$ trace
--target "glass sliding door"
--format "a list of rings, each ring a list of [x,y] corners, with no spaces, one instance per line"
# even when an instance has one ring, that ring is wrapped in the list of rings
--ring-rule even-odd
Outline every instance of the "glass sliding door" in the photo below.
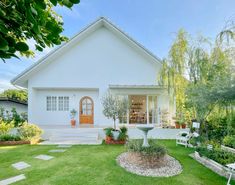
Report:
[[[158,115],[157,100],[157,96],[148,96],[148,111],[149,117],[148,115],[149,119],[149,123],[151,124],[156,123],[154,124],[158,123]]]
[[[129,123],[132,124],[146,124],[147,122],[147,112],[146,99],[146,95],[129,95],[130,106],[129,115]]]

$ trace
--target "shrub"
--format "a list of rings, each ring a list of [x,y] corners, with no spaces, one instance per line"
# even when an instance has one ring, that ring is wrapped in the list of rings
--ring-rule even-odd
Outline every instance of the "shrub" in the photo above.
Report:
[[[137,152],[143,154],[141,155],[150,156],[154,156],[158,158],[162,157],[167,153],[166,148],[157,144],[156,141],[152,140],[149,140],[149,147],[144,147],[142,146],[143,142],[143,140],[130,140],[126,145],[127,150],[130,152]]]
[[[217,162],[223,165],[229,164],[230,163],[234,163],[235,159],[235,155],[229,152],[223,150],[219,148],[215,148],[211,150],[209,150],[205,147],[199,147],[195,150],[202,156],[204,156]]]
[[[8,134],[11,129],[14,128],[14,124],[12,122],[8,123],[4,121],[1,119],[0,120],[0,135],[3,135]]]
[[[128,135],[124,132],[120,132],[118,136],[118,140],[125,141],[127,139]]]
[[[38,141],[39,140],[42,133],[42,130],[37,126],[33,124],[30,124],[26,122],[24,123],[18,128],[18,132],[20,136],[23,140],[32,141],[30,142],[34,141]]]
[[[109,127],[104,129],[105,133],[106,136],[109,137],[113,137],[113,136],[112,132],[113,128]]]
[[[120,127],[120,131],[125,134],[126,134],[128,129],[124,126],[122,127]]]
[[[226,146],[230,147],[235,148],[235,135],[231,136],[225,136],[223,140],[223,144]]]
[[[0,141],[19,141],[22,139],[20,137],[16,135],[6,134],[4,135],[0,135]]]

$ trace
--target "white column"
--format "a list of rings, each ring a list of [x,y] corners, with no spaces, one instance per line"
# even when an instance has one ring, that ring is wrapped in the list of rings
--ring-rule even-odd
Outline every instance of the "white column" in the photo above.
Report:
[[[129,107],[128,105],[127,112],[127,116],[126,114],[127,118],[127,125],[129,125]],[[130,101],[129,98],[128,94],[127,97],[128,101]]]
[[[149,105],[148,99],[148,95],[146,95],[146,104],[147,108],[146,106],[147,114],[147,124],[149,124],[149,108],[148,103]]]

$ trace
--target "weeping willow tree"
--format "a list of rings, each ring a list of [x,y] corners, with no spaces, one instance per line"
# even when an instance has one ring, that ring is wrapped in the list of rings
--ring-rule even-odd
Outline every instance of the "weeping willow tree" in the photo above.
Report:
[[[232,98],[228,101],[224,98],[224,94],[229,93],[235,85],[232,84],[233,78],[232,63],[234,59],[234,50],[231,50],[231,47],[227,48],[222,47],[219,43],[212,44],[208,39],[201,37],[193,40],[184,30],[180,30],[177,35],[177,36],[170,49],[168,58],[163,61],[162,69],[160,74],[159,83],[167,87],[172,102],[175,97],[176,107],[176,115],[184,114],[189,110],[195,110],[195,117],[203,124],[205,129],[207,130],[207,121],[209,117],[217,107],[221,107],[222,109],[228,105],[226,103],[230,102],[230,108],[235,106],[231,106]],[[223,90],[227,89],[226,92]]]
[[[178,33],[176,39],[172,45],[171,50],[170,48],[169,56],[168,58],[163,60],[162,69],[160,73],[159,84],[160,84],[167,87],[168,88],[168,92],[171,98],[171,103],[176,103],[176,107],[177,113],[181,113],[183,111],[186,97],[185,96],[185,89],[187,85],[187,80],[185,76],[186,66],[186,56],[188,48],[188,43],[187,34],[182,28]]]

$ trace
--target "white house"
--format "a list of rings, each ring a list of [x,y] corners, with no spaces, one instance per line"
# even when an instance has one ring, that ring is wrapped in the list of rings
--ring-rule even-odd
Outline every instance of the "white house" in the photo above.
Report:
[[[22,101],[11,98],[5,97],[0,97],[0,109],[3,108],[4,110],[4,112],[8,112],[11,113],[11,111],[14,107],[15,108],[18,114],[27,113],[27,102]]]
[[[166,89],[158,85],[157,81],[157,77],[161,67],[161,61],[144,47],[135,41],[105,18],[102,17],[84,29],[72,38],[68,42],[57,48],[17,76],[11,81],[13,85],[21,86],[28,89],[28,116],[29,122],[41,125],[70,125],[70,110],[76,109],[78,113],[76,119],[78,124],[93,124],[99,126],[112,124],[112,120],[105,118],[102,112],[103,109],[101,99],[108,89],[114,93],[128,97],[130,102],[130,109],[125,118],[121,122],[128,124],[160,124],[160,114],[162,110],[174,111],[173,106],[170,106],[168,94]]]

